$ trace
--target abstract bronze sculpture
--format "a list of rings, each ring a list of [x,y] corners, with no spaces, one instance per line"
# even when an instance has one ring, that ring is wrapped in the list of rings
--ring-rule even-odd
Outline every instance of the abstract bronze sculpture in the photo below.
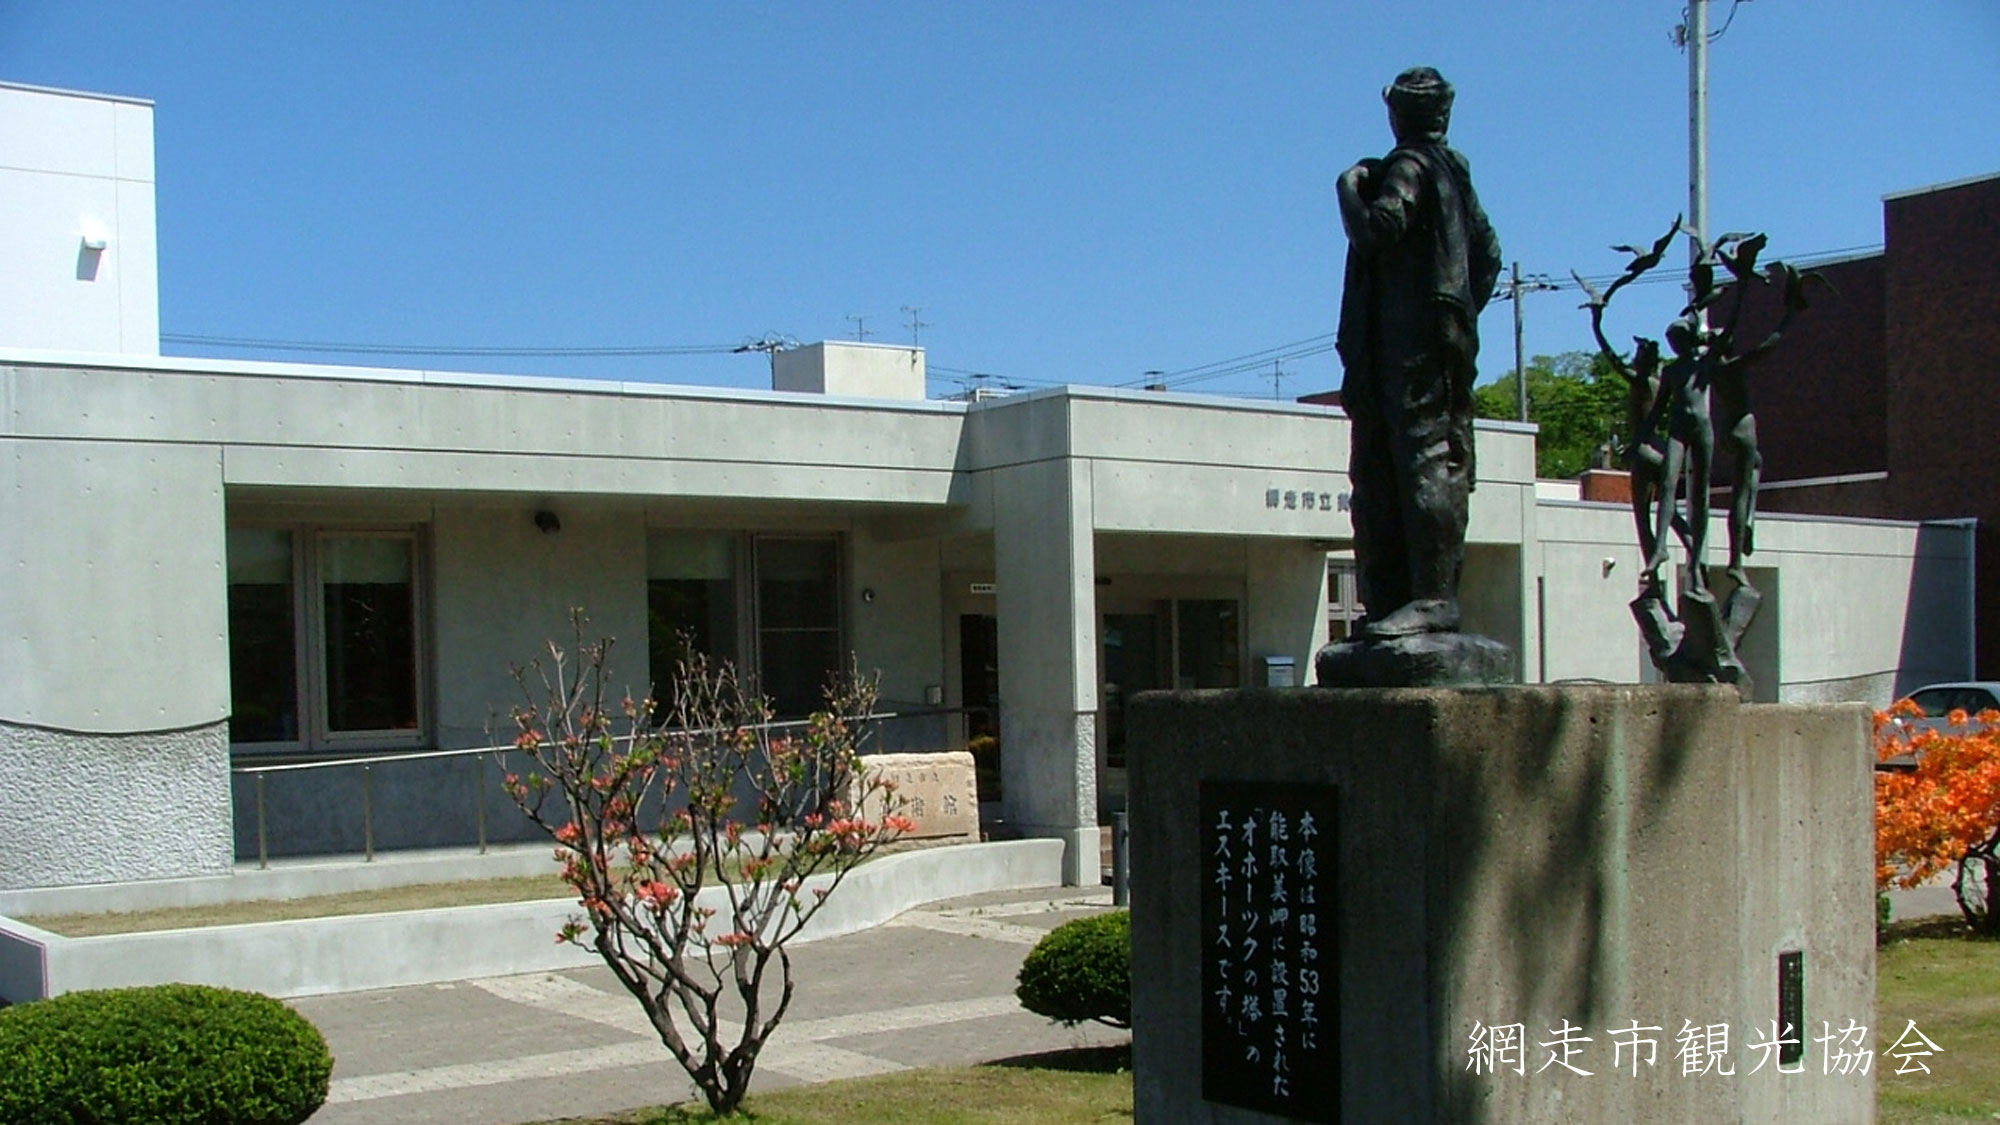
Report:
[[[1337,343],[1345,371],[1341,402],[1351,421],[1350,483],[1360,595],[1367,616],[1356,641],[1327,647],[1318,658],[1320,683],[1352,686],[1493,680],[1511,658],[1495,641],[1461,635],[1458,593],[1469,497],[1474,481],[1471,391],[1478,348],[1477,318],[1494,291],[1501,265],[1498,241],[1473,189],[1468,161],[1446,139],[1455,91],[1433,68],[1406,69],[1383,93],[1396,143],[1386,157],[1363,159],[1340,176],[1337,187],[1342,221],[1349,241]]]
[[[1730,233],[1706,243],[1677,220],[1645,251],[1627,245],[1613,248],[1634,255],[1623,273],[1601,292],[1574,274],[1587,295],[1593,334],[1609,364],[1627,381],[1630,442],[1623,454],[1631,473],[1634,516],[1644,563],[1632,609],[1654,664],[1670,681],[1735,683],[1746,692],[1750,682],[1737,648],[1762,599],[1750,582],[1744,560],[1754,551],[1755,500],[1762,467],[1748,391],[1748,371],[1774,348],[1796,313],[1806,308],[1806,283],[1814,277],[1776,260],[1759,272],[1757,261],[1767,242],[1763,234]],[[1602,325],[1611,297],[1659,264],[1669,247],[1684,233],[1694,245],[1688,304],[1664,332],[1671,357],[1662,361],[1659,341],[1638,336],[1629,362],[1610,345]],[[1705,565],[1713,460],[1718,434],[1736,469],[1727,519],[1729,558],[1724,572],[1733,586],[1719,604]],[[1774,330],[1752,348],[1738,352],[1738,334],[1751,290],[1763,286],[1779,286],[1784,310]],[[1686,553],[1675,605],[1670,608],[1662,575],[1675,538]],[[1713,325],[1708,315],[1729,296],[1727,317]],[[1727,287],[1718,283],[1717,265],[1728,272]]]

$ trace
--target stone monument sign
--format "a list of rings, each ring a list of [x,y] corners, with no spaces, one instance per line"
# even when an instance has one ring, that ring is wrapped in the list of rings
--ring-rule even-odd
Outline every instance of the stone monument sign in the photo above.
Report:
[[[979,832],[979,806],[973,757],[967,750],[930,753],[900,753],[869,755],[860,759],[861,768],[868,777],[880,777],[895,784],[894,796],[902,803],[896,811],[914,823],[916,829],[904,835],[905,839],[960,837],[977,840]],[[877,820],[883,813],[879,797],[861,810],[863,816]]]

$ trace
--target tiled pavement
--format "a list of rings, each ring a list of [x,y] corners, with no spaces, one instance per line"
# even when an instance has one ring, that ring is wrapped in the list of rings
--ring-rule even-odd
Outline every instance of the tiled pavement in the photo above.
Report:
[[[332,1091],[313,1123],[403,1122],[514,1123],[678,1101],[692,1096],[691,1088],[630,996],[600,967],[302,999],[293,1004],[323,1030],[336,1058]],[[1012,994],[1018,964],[1035,941],[1062,921],[1109,907],[1108,889],[1048,888],[933,904],[870,931],[793,948],[798,985],[790,1011],[758,1060],[752,1091],[918,1067],[966,1063],[1120,1039],[1122,1035],[1094,1025],[1068,1030],[1021,1009]]]

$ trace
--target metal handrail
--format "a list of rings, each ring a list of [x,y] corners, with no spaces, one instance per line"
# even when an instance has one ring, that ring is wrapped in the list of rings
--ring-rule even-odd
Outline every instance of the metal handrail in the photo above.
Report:
[[[265,778],[267,774],[356,766],[362,770],[364,862],[373,862],[374,855],[372,767],[389,763],[473,756],[477,780],[475,808],[479,854],[486,854],[489,844],[486,819],[486,773],[483,759],[488,755],[521,751],[512,744],[467,748],[326,758],[308,762],[284,762],[266,765],[231,765],[231,774],[253,776],[255,784],[258,861],[260,870],[269,868]],[[958,714],[985,713],[986,709],[958,707],[904,712],[875,712],[861,718],[868,723],[906,718],[928,718]],[[749,729],[768,731],[810,726],[812,719],[780,721],[757,725]],[[663,733],[693,735],[718,733],[736,728],[715,727],[709,728],[671,728]],[[613,735],[614,741],[630,742],[637,734]]]

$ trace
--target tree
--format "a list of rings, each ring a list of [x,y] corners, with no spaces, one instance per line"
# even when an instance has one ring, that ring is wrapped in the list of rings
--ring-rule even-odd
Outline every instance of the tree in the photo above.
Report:
[[[614,698],[608,671],[609,639],[586,645],[579,613],[573,655],[551,642],[546,659],[514,672],[527,704],[514,710],[515,747],[535,763],[532,773],[507,775],[505,788],[530,819],[556,840],[564,880],[575,890],[584,914],[569,920],[557,939],[593,947],[645,1011],[663,1042],[718,1115],[733,1112],[745,1096],[757,1055],[790,1006],[796,981],[786,948],[855,865],[914,825],[899,815],[893,783],[859,770],[856,759],[877,694],[873,683],[851,674],[826,691],[827,707],[802,724],[773,725],[770,702],[741,683],[732,667],[690,652],[675,671],[669,721],[657,723],[653,699]],[[736,813],[740,799],[754,806],[751,827]],[[864,818],[863,810],[884,810],[878,821]]]
[[[1987,933],[2000,934],[2000,712],[1984,712],[1974,720],[1962,711],[1952,711],[1942,729],[1909,724],[1923,713],[1907,700],[1876,716],[1877,760],[1914,762],[1913,769],[1876,772],[1877,888],[1885,890],[1892,884],[1911,889],[1955,868],[1953,890],[1967,922]]]
[[[1535,356],[1526,366],[1530,419],[1541,427],[1537,442],[1537,476],[1548,479],[1571,479],[1597,462],[1598,451],[1611,442],[1620,447],[1630,439],[1625,420],[1626,386],[1606,359],[1594,353],[1573,351],[1554,356]],[[1512,371],[1492,382],[1473,389],[1476,417],[1512,420],[1519,416],[1517,384]]]

